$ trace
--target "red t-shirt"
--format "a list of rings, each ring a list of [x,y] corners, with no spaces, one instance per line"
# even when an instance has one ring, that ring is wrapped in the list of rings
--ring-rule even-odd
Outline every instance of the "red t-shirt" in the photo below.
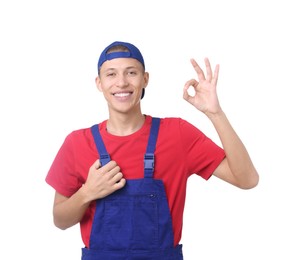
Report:
[[[162,118],[159,131],[155,153],[155,167],[154,178],[162,180],[165,187],[172,219],[174,235],[174,244],[176,245],[180,242],[182,230],[182,225],[186,191],[187,178],[191,175],[195,173],[208,180],[216,168],[221,162],[225,156],[223,149],[217,145],[210,139],[204,135],[201,131],[186,121],[180,118]],[[68,197],[72,196],[85,182],[90,167],[99,157],[90,128],[75,130],[67,136],[56,156],[46,178],[46,182],[54,188],[59,193]],[[146,116],[145,122],[141,129],[134,133],[128,136],[116,136],[109,134],[106,130],[106,121],[99,124],[100,131],[107,150],[110,155],[112,160],[116,161],[120,167],[123,174],[126,179],[132,179],[143,178],[144,170],[144,158],[151,125],[151,116]],[[86,247],[89,247],[89,243],[90,235],[95,208],[95,203],[91,203],[80,223],[83,242]]]

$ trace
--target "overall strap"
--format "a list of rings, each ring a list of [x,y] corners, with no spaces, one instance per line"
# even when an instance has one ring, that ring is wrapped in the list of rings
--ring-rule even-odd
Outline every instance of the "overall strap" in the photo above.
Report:
[[[111,160],[109,154],[108,154],[106,149],[102,138],[100,134],[98,124],[96,124],[91,127],[92,134],[94,138],[95,143],[100,157],[101,166],[102,166],[106,164]]]
[[[155,163],[154,152],[155,151],[158,134],[160,123],[160,118],[153,117],[152,119],[152,123],[146,151],[146,153],[144,156],[144,178],[153,178],[154,168]]]

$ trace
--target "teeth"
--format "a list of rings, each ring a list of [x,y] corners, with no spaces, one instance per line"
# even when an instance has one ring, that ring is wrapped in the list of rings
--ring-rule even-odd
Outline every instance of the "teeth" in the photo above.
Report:
[[[115,93],[114,96],[121,97],[125,97],[130,95],[130,93]]]

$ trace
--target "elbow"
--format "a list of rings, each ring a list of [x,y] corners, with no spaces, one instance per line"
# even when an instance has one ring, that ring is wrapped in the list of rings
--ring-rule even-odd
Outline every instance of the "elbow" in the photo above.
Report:
[[[60,221],[56,221],[55,218],[53,222],[55,226],[56,227],[61,230],[65,230],[69,228],[69,226],[65,225],[64,224],[59,222]]]
[[[250,176],[247,180],[239,184],[238,187],[242,189],[247,190],[255,188],[257,185],[258,187],[259,181],[259,176],[256,170],[255,170],[248,176]]]
[[[56,227],[61,230],[65,230],[75,225],[76,223],[71,222],[59,217],[54,215],[53,220],[53,222],[55,226]]]

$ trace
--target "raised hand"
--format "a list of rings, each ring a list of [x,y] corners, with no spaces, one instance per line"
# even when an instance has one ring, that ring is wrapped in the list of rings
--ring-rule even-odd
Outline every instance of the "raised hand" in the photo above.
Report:
[[[218,79],[219,69],[219,65],[216,65],[213,75],[211,67],[208,57],[204,59],[206,68],[206,77],[204,72],[195,60],[191,58],[191,63],[197,74],[198,80],[194,79],[187,81],[184,87],[183,92],[183,98],[188,102],[208,116],[215,114],[221,111],[221,108],[218,100],[216,88]],[[187,92],[190,87],[194,87],[195,94],[191,95]]]

